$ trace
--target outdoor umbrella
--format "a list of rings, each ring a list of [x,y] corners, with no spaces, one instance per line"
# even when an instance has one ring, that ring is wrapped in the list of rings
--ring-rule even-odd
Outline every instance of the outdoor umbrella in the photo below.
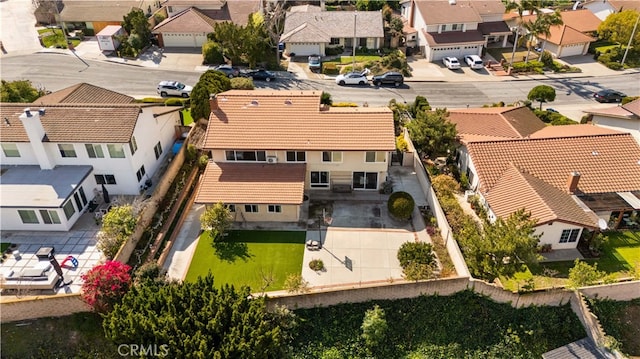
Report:
[[[110,203],[109,193],[108,192],[104,184],[102,184],[102,190],[103,198],[105,203]]]

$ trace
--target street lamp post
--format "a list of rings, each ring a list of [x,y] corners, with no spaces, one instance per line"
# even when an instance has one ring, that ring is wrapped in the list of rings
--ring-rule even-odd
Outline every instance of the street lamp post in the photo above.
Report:
[[[625,52],[621,61],[621,65],[624,65],[628,52],[635,34],[640,18],[640,13],[638,17],[639,18],[637,18],[633,29],[629,40]]]
[[[355,67],[356,49],[356,45],[357,37],[356,33],[357,21],[357,12],[354,12],[354,31],[353,36],[354,34],[353,41],[353,47],[352,66],[352,71],[355,71]]]

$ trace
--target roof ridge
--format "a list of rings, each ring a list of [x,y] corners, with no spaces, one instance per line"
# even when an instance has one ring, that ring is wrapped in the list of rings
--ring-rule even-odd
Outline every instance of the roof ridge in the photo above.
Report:
[[[622,132],[620,133],[612,133],[590,134],[586,134],[571,136],[564,136],[542,137],[537,137],[533,138],[529,137],[517,138],[511,138],[504,140],[495,140],[479,142],[473,142],[476,143],[488,143],[499,142],[503,142],[530,141],[552,140],[565,139],[581,138],[590,137],[595,137],[618,136],[631,136],[631,134]]]

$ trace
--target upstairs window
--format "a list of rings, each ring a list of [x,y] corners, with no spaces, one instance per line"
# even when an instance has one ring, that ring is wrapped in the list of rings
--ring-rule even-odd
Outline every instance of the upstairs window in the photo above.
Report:
[[[385,152],[377,151],[367,151],[366,154],[365,158],[365,162],[385,162],[386,159]]]
[[[17,147],[17,144],[13,143],[6,143],[1,145],[2,147],[3,152],[6,157],[21,157],[19,151]]]
[[[287,162],[305,162],[306,160],[306,152],[302,151],[288,151],[287,150],[286,155]]]
[[[108,144],[107,146],[111,158],[125,158],[125,153],[122,144]]]
[[[230,150],[225,152],[226,160],[229,161],[250,161],[252,162],[259,161],[263,162],[266,161],[266,151],[234,151]]]
[[[160,142],[158,142],[154,147],[154,151],[156,159],[160,159],[159,158],[163,151]]]
[[[104,158],[104,156],[103,149],[101,145],[87,144],[85,144],[85,146],[87,153],[90,158]]]
[[[129,143],[130,150],[132,155],[137,151],[138,147],[137,142],[135,138],[135,136],[132,136],[131,140]]]
[[[342,162],[342,152],[332,151],[326,151],[322,152],[322,162]]]
[[[58,146],[61,156],[66,158],[77,157],[74,146],[73,144],[58,144]]]

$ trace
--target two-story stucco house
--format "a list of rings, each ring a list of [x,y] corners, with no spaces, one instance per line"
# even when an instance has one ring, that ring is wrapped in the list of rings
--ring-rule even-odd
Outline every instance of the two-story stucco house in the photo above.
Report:
[[[623,132],[629,132],[640,144],[640,98],[624,105],[604,108],[595,108],[583,111],[590,115],[591,115],[591,123],[601,127],[609,128]]]
[[[204,146],[211,156],[196,196],[195,203],[211,204],[220,202],[230,206],[236,221],[270,221],[295,222],[300,220],[300,210],[305,194],[310,195],[312,191],[377,191],[386,179],[390,158],[389,152],[395,149],[392,111],[387,108],[364,107],[360,108],[334,108],[320,104],[321,91],[247,91],[233,90],[222,93],[211,99],[211,113]]]
[[[167,155],[176,136],[175,125],[180,122],[176,108],[145,104],[131,103],[132,98],[90,85],[80,84],[46,96],[31,104],[3,103],[0,109],[2,128],[0,132],[1,159],[0,192],[0,224],[3,230],[30,230],[65,231],[70,229],[104,185],[111,195],[138,195],[146,182],[157,170]],[[88,103],[92,99],[97,103]]]
[[[468,1],[446,0],[413,0],[401,2],[401,15],[408,20],[408,27],[416,30],[418,35],[417,44],[428,61],[438,61],[445,57],[462,57],[466,55],[481,55],[483,49],[488,43],[499,42],[505,47],[510,30],[502,18],[506,8],[500,0],[480,0]]]

